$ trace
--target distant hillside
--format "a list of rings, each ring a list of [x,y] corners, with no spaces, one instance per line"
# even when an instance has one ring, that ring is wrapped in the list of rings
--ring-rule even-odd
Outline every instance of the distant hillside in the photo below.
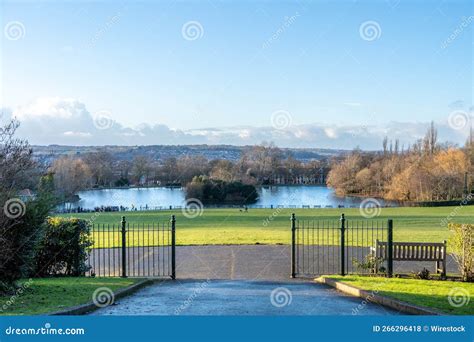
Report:
[[[250,149],[252,146],[212,145],[160,145],[138,146],[72,146],[50,145],[48,146],[33,146],[34,155],[36,159],[43,163],[48,164],[62,155],[79,155],[90,152],[105,151],[110,152],[117,160],[132,160],[137,156],[146,156],[154,160],[161,160],[173,157],[201,155],[210,160],[215,159],[224,159],[234,161],[238,160],[243,152]],[[329,157],[341,155],[348,152],[345,150],[341,150],[310,148],[281,148],[285,156],[291,155],[294,158],[303,162],[314,160],[321,160]]]

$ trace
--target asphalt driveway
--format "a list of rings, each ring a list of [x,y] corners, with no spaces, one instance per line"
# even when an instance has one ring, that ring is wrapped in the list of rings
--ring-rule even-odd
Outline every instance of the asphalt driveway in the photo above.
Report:
[[[221,280],[171,280],[158,282],[137,292],[133,295],[119,300],[113,305],[95,311],[92,315],[389,315],[398,313],[378,305],[367,302],[360,298],[349,297],[327,286],[306,281],[269,281]]]

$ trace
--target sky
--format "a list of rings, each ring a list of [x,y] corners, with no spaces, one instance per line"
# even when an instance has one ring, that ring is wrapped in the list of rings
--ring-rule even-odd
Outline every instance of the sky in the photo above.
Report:
[[[21,123],[20,134],[35,144],[103,145],[210,143],[251,144],[270,140],[283,147],[380,148],[384,134],[405,144],[421,137],[430,121],[435,121],[440,131],[440,137],[459,144],[465,140],[473,115],[473,36],[474,14],[472,1],[381,0],[377,1],[121,1],[4,1],[0,2],[1,45],[0,104],[3,121],[15,116]]]

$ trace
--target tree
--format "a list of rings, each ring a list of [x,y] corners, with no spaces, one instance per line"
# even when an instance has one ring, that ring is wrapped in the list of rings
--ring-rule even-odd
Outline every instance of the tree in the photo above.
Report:
[[[113,168],[113,157],[109,152],[105,151],[99,151],[97,152],[89,153],[85,155],[82,159],[88,166],[93,182],[93,186],[110,186],[113,182],[114,175]]]
[[[36,199],[25,202],[17,197],[19,191],[33,184],[37,185],[41,174],[41,169],[37,166],[32,157],[32,150],[27,141],[15,138],[15,133],[20,123],[14,120],[0,128],[0,202],[2,210],[0,212],[0,292],[8,292],[14,285],[15,281],[31,272],[35,249],[38,237],[41,233],[41,225],[54,204],[49,193],[51,179],[44,179],[38,188]]]
[[[150,164],[149,159],[144,156],[138,156],[134,158],[132,171],[135,179],[138,183],[142,185],[146,183],[147,182],[150,171]]]
[[[77,193],[78,192],[88,187],[91,183],[92,172],[91,171],[89,165],[79,158],[73,158],[68,156],[64,156],[52,162],[54,163],[49,170],[54,174],[54,184],[60,197],[65,201],[72,200]]]

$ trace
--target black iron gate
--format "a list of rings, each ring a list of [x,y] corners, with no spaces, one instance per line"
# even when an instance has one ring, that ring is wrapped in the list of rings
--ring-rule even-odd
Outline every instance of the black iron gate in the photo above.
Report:
[[[350,274],[373,273],[382,269],[390,277],[393,272],[393,265],[391,248],[393,244],[393,220],[384,221],[372,219],[358,220],[345,218],[343,213],[339,219],[327,220],[318,219],[312,220],[300,220],[292,213],[291,220],[292,237],[291,266],[291,274],[293,278],[299,276],[311,276],[337,274],[343,275]],[[377,240],[387,242],[388,249],[387,260],[375,260],[374,250]]]
[[[175,250],[176,222],[174,214],[168,222],[143,224],[127,223],[124,216],[119,224],[94,224],[92,228],[93,247],[89,253],[88,262],[90,267],[89,275],[99,277],[170,277],[175,280],[176,274]]]

